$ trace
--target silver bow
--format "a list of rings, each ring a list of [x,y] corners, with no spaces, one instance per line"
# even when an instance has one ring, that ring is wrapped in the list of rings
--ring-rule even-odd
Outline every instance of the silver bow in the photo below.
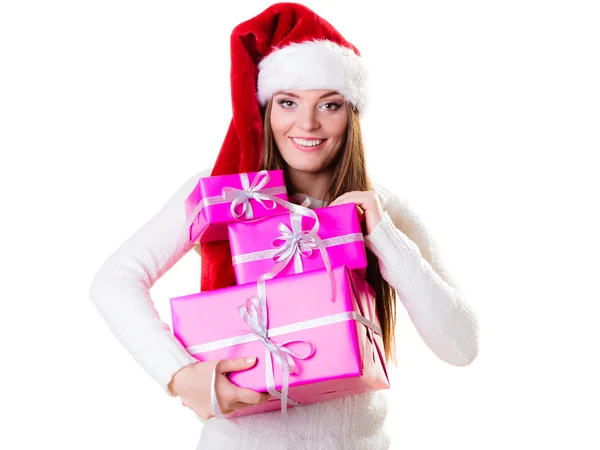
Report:
[[[265,348],[266,382],[267,391],[273,396],[281,400],[282,416],[286,416],[288,403],[295,406],[301,405],[288,397],[289,385],[289,375],[296,372],[296,364],[294,359],[309,359],[314,353],[315,349],[313,344],[303,339],[290,340],[279,344],[272,341],[268,335],[268,322],[265,278],[261,277],[258,282],[258,295],[248,299],[247,303],[238,307],[238,311],[244,322],[249,329],[263,344]],[[217,400],[215,385],[216,369],[215,365],[211,386],[211,403],[214,416],[218,419],[222,419],[223,415]],[[282,369],[282,391],[280,394],[275,387],[272,357]],[[306,343],[309,347],[310,353],[304,356],[297,354],[286,346],[292,343]]]
[[[281,409],[284,416],[287,412],[287,408],[288,402],[294,406],[299,406],[298,403],[288,398],[289,382],[289,375],[296,372],[296,364],[294,358],[301,359],[306,359],[312,356],[315,350],[313,344],[303,339],[290,340],[280,344],[271,341],[268,336],[266,297],[264,291],[263,293],[249,299],[249,304],[243,305],[238,308],[240,315],[252,333],[258,337],[265,347],[266,375],[266,383],[267,391],[273,396],[280,399],[282,403]],[[273,364],[271,358],[274,358],[276,363],[282,368],[282,390],[281,395],[275,388],[273,373]],[[304,356],[297,354],[286,346],[294,342],[308,344],[310,352]]]
[[[255,218],[250,200],[253,199],[262,205],[266,209],[271,210],[275,208],[276,204],[273,199],[273,195],[267,193],[262,190],[271,178],[267,170],[262,170],[256,174],[251,185],[247,173],[240,173],[240,180],[242,185],[242,189],[230,187],[224,187],[222,191],[223,199],[231,202],[230,209],[231,214],[234,218],[239,219],[243,216],[248,220]],[[267,207],[264,201],[271,201],[271,206]],[[241,212],[237,213],[237,209],[241,204]]]
[[[292,258],[294,259],[294,268],[296,273],[301,273],[303,270],[301,256],[309,257],[313,254],[313,249],[318,248],[318,244],[315,238],[308,231],[302,230],[301,224],[302,216],[293,212],[291,215],[291,230],[283,223],[279,223],[278,230],[281,235],[273,240],[273,246],[278,248],[272,259],[277,263],[282,262],[283,266],[287,265]],[[282,242],[282,244],[278,246],[278,242]]]

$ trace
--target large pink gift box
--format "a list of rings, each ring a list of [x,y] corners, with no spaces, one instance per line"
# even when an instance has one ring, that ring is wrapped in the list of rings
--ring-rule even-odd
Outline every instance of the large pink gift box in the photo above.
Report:
[[[250,220],[287,212],[285,207],[268,199],[274,197],[281,200],[288,200],[283,174],[282,170],[275,170],[209,177],[201,178],[193,190],[185,200],[185,207],[188,220],[186,225],[189,230],[189,238],[191,243],[227,240],[227,225],[238,220]]]
[[[313,218],[292,213],[286,213],[254,221],[233,223],[228,226],[232,260],[237,284],[240,285],[256,281],[262,275],[270,271],[278,261],[289,261],[283,270],[277,276],[284,276],[325,268],[324,259],[316,242],[305,233],[312,228],[315,222]],[[317,236],[321,239],[332,267],[346,265],[364,275],[364,270],[367,266],[367,262],[363,236],[355,203],[314,209],[319,222]]]
[[[334,268],[336,295],[335,302],[330,301],[330,279],[326,270],[314,271],[266,281],[267,314],[268,318],[267,334],[271,342],[278,344],[299,340],[306,341],[289,343],[287,347],[297,353],[296,372],[289,375],[289,397],[291,407],[389,388],[383,345],[373,289],[360,275],[344,266]],[[257,284],[246,284],[170,299],[174,334],[192,355],[201,361],[257,356],[257,363],[248,370],[228,373],[232,384],[267,393],[267,346],[257,338],[242,319],[238,308],[248,304],[245,300],[257,294]],[[224,417],[233,417],[281,409],[281,400],[275,398],[265,403],[235,411]],[[272,359],[271,372],[275,390],[282,392],[282,368]]]

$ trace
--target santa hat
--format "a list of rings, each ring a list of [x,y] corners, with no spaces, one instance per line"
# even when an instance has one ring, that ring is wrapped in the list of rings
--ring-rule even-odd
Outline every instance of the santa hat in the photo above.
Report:
[[[293,3],[276,3],[253,18],[236,26],[231,34],[231,91],[233,118],[212,172],[212,176],[258,171],[262,155],[263,125],[261,109],[277,91],[289,89],[325,89],[336,90],[360,110],[365,104],[365,70],[358,50],[341,35],[332,25],[305,6]],[[234,285],[235,281],[228,241],[202,244],[202,290],[208,290]]]

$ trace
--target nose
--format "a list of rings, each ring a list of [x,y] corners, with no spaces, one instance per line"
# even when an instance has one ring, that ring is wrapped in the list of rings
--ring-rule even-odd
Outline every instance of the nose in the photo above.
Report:
[[[320,124],[318,119],[317,112],[314,108],[300,108],[298,112],[297,121],[296,125],[301,129],[305,131],[311,131],[320,128]]]

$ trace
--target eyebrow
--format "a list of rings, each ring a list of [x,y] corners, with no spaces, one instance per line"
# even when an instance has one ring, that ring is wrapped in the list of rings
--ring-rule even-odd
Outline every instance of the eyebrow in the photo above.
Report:
[[[273,94],[276,95],[283,95],[299,99],[299,96],[293,93],[284,91],[280,91]],[[322,99],[330,96],[337,95],[341,95],[339,92],[335,91],[331,91],[319,97],[319,99]]]

